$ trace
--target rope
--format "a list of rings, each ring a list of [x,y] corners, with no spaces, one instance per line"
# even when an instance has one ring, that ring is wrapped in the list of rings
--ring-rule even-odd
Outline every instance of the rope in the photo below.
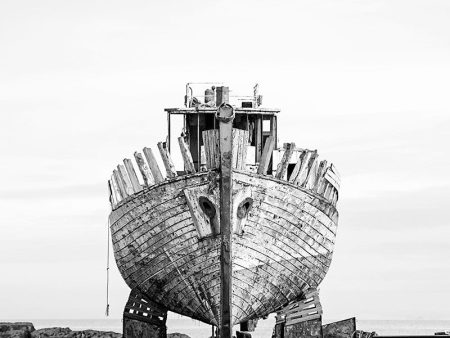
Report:
[[[107,229],[107,255],[106,274],[106,308],[105,315],[108,316],[109,316],[109,267],[110,247],[110,231],[109,220],[108,218]]]

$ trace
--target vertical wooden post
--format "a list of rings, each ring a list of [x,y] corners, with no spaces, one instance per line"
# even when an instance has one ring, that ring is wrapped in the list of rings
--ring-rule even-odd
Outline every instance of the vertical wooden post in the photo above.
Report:
[[[216,116],[219,121],[220,155],[220,220],[221,242],[221,250],[220,261],[221,273],[220,277],[221,281],[220,286],[221,291],[220,318],[220,338],[231,338],[232,334],[232,241],[231,217],[232,203],[232,152],[233,146],[232,127],[234,116],[234,111],[232,106],[224,102],[219,108]]]

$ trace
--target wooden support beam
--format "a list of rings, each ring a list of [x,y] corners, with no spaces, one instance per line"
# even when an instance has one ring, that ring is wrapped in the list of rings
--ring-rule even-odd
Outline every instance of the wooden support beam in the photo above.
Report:
[[[155,181],[152,174],[141,153],[135,151],[134,155],[135,159],[140,171],[143,178],[144,184],[147,186],[152,185],[156,182]]]
[[[136,193],[142,190],[142,186],[140,184],[133,165],[131,160],[129,159],[124,159],[123,162],[131,182],[134,192]]]
[[[259,174],[263,174],[263,175],[267,174],[267,171],[273,154],[273,150],[275,145],[275,140],[274,136],[270,135],[266,140],[264,147],[264,149],[261,157],[260,160],[257,172]]]
[[[158,144],[158,148],[164,164],[166,171],[167,178],[172,178],[177,176],[177,173],[169,152],[166,146],[166,142],[159,142]]]
[[[192,155],[188,146],[185,141],[184,137],[179,137],[178,140],[180,148],[184,163],[184,166],[186,173],[194,173],[196,172],[195,167],[193,161]]]
[[[132,184],[124,165],[119,164],[117,167],[118,169],[118,173],[121,178],[127,193],[130,196],[134,194],[134,192]]]
[[[164,179],[162,175],[159,167],[151,148],[144,147],[143,150],[145,156],[149,165],[152,174],[156,184],[164,181]]]
[[[295,150],[295,143],[287,143],[286,146],[281,162],[278,165],[275,177],[279,179],[283,179],[287,171],[288,166],[294,150]]]
[[[219,108],[217,114],[219,121],[220,153],[220,220],[221,242],[220,267],[220,290],[221,294],[220,313],[220,338],[231,338],[232,334],[232,228],[231,221],[232,217],[231,213],[232,209],[232,159],[233,149],[232,124],[234,117],[234,111],[232,106],[228,104],[222,104]]]

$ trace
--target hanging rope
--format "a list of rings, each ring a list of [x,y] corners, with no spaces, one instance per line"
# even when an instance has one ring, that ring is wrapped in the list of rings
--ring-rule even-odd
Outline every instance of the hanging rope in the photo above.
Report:
[[[107,228],[107,257],[106,276],[106,308],[105,315],[108,316],[109,316],[109,267],[110,247],[110,230],[109,221],[108,219]]]

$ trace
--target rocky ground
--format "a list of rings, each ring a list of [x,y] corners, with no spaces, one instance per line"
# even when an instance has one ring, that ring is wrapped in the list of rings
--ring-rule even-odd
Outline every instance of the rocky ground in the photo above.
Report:
[[[54,338],[121,338],[122,334],[114,332],[110,332],[91,330],[73,331],[69,328],[62,328],[58,327],[54,328],[47,328],[36,330],[35,329],[32,323],[27,322],[13,323],[0,323],[0,338],[45,338],[49,337]],[[167,338],[190,338],[189,336],[179,333],[172,333],[167,335]]]

